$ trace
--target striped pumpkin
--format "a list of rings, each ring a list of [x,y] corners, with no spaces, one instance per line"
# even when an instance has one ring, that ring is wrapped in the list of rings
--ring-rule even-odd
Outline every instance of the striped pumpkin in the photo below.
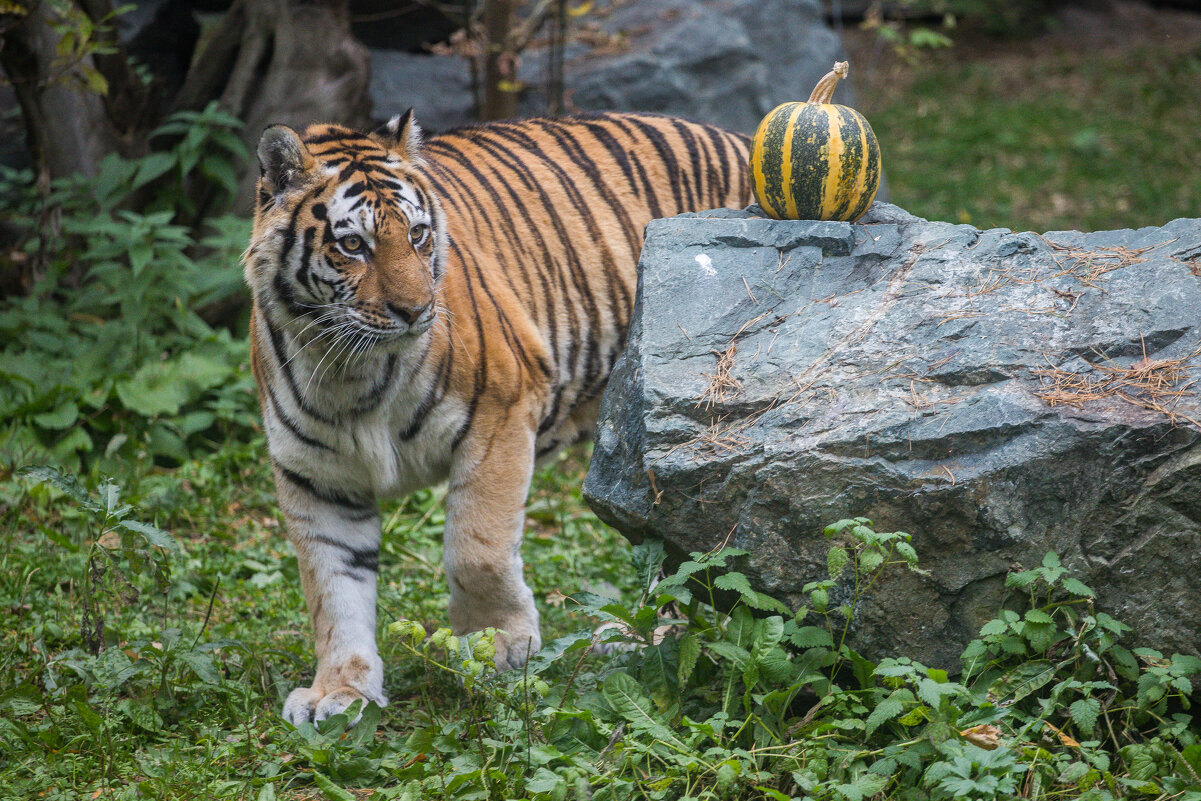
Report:
[[[854,109],[830,103],[837,82],[848,74],[848,62],[839,62],[817,85],[807,102],[789,102],[776,107],[761,122],[754,136],[750,158],[753,192],[760,206],[774,219],[857,220],[870,207],[878,188],[881,169],[879,148],[875,135],[865,118]]]

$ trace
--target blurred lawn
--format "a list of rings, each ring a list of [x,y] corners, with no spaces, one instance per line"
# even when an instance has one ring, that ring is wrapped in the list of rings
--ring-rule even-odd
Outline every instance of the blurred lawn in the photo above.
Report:
[[[871,33],[854,29],[844,32],[860,106],[878,135],[893,202],[922,217],[1019,230],[1104,229],[1160,225],[1177,217],[1201,217],[1201,14],[1155,12],[1126,3],[1106,11],[1090,4],[1046,33],[1016,41],[999,41],[952,30],[953,48],[923,54],[918,64],[911,66],[880,45]]]

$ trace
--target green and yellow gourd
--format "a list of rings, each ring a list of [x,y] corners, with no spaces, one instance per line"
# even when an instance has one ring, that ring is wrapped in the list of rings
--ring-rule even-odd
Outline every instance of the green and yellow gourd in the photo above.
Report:
[[[789,102],[778,106],[763,119],[754,135],[750,158],[753,191],[757,201],[767,214],[777,219],[857,220],[870,207],[878,188],[881,169],[879,146],[870,125],[861,114],[851,108],[830,103],[837,82],[848,75],[848,62],[837,62],[832,71],[819,81],[807,102]]]

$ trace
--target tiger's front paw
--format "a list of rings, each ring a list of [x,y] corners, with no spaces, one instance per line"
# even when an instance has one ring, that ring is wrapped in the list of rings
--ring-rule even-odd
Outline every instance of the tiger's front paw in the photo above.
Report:
[[[341,686],[329,692],[325,692],[316,687],[301,687],[294,690],[288,695],[283,708],[283,718],[294,725],[304,722],[319,722],[345,711],[358,699],[363,702],[359,712],[351,722],[351,726],[357,724],[362,716],[362,709],[369,701],[374,701],[381,707],[386,706],[388,700],[381,694],[369,696],[350,686]]]
[[[494,660],[498,672],[520,668],[525,665],[529,658],[541,649],[541,636],[536,626],[532,631],[527,629],[518,633],[510,633],[506,631],[497,631],[494,641],[496,652]]]

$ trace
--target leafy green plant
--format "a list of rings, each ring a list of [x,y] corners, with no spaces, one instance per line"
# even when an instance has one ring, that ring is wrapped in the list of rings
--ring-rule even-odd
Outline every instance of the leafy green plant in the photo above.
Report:
[[[0,432],[0,463],[17,464],[50,459],[75,468],[82,457],[91,462],[143,456],[178,463],[195,447],[257,424],[245,341],[202,320],[197,309],[233,297],[242,290],[237,258],[249,229],[244,221],[228,217],[207,219],[197,230],[177,223],[179,204],[188,205],[190,175],[200,170],[232,192],[235,183],[229,159],[245,157],[234,131],[236,121],[215,109],[176,115],[156,133],[175,144],[136,161],[107,156],[96,178],[63,180],[54,185],[50,201],[63,217],[57,229],[36,225],[38,200],[28,192],[18,210],[32,234],[23,246],[31,259],[38,252],[50,253],[49,271],[32,294],[0,303],[0,414],[6,421]],[[125,205],[134,194],[153,187],[152,197],[135,211]]]

